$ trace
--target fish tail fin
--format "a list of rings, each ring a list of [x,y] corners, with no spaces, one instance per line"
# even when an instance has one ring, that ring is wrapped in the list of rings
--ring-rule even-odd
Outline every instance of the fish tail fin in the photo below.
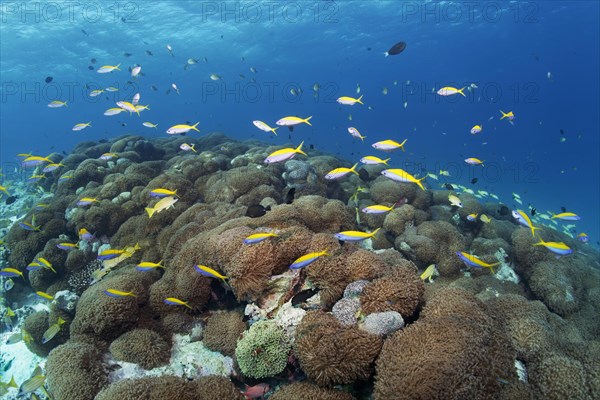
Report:
[[[547,242],[544,242],[540,235],[535,235],[539,240],[539,242],[537,243],[532,244],[538,246],[540,245],[543,245]]]
[[[155,208],[150,208],[146,207],[145,209],[149,216],[150,219],[155,212],[156,211]]]
[[[389,166],[388,161],[392,159],[390,158],[386,158],[388,159],[383,160],[383,163],[388,166]]]
[[[467,97],[466,96],[463,91],[465,91],[463,90],[467,87],[465,87],[461,88],[459,91],[458,89],[458,93],[460,93],[463,97]]]
[[[423,190],[425,190],[425,189],[422,183],[421,182],[427,178],[427,176],[426,174],[423,178],[417,179],[415,183]]]
[[[381,228],[378,228],[374,230],[374,232],[373,230],[369,236],[370,237],[372,237],[376,235],[377,233]]]
[[[192,130],[193,129],[199,132],[200,132],[198,128],[197,130],[197,125],[200,123],[198,122],[192,126]]]
[[[196,153],[195,146],[195,144],[192,144],[190,147],[192,151]]]
[[[92,127],[91,122],[90,120],[86,125],[89,127]]]
[[[57,322],[57,324],[61,325],[65,323],[66,321],[62,318],[59,315]]]
[[[189,302],[182,302],[182,304],[191,310],[194,309],[187,303]]]
[[[384,52],[384,56],[387,57],[389,56],[389,52],[385,51],[387,52]]]
[[[361,136],[359,135],[360,138],[363,143],[364,141],[364,139],[368,136]]]
[[[115,69],[120,71],[120,70],[119,66],[122,65],[120,63],[116,65],[118,66],[115,67]]]
[[[63,101],[64,106],[67,107],[68,107],[67,102],[66,100],[64,103]]]
[[[361,95],[357,100],[357,102],[364,105],[364,103],[360,100],[362,99],[364,95]]]
[[[404,145],[407,141],[407,139],[406,139],[400,144],[400,148],[401,148],[403,152],[405,152]]]
[[[356,173],[356,167],[357,167],[359,163],[354,164],[351,168],[350,171],[358,176],[359,175],[357,171]]]
[[[502,115],[503,116],[499,119],[501,120],[509,116],[501,110],[500,111]]]
[[[162,266],[162,264],[164,260],[160,260],[158,264],[159,269],[160,268],[164,268],[163,269],[165,268],[163,264]]]
[[[312,117],[313,116],[309,116],[309,117],[303,120],[303,122],[304,122],[310,126],[312,126],[312,125],[309,121]]]
[[[303,151],[302,152],[302,148],[304,141],[302,141],[299,146],[295,149],[296,152],[304,155],[308,155]]]
[[[276,130],[280,128],[278,127],[274,128],[272,128],[271,131],[277,136]]]

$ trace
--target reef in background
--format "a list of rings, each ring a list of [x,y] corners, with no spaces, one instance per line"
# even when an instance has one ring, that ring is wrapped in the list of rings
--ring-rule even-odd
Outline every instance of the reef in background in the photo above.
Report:
[[[560,259],[543,247],[497,203],[483,203],[468,193],[457,194],[464,207],[451,208],[447,190],[422,190],[412,183],[396,183],[380,175],[381,166],[365,166],[361,175],[328,182],[322,178],[330,170],[348,164],[324,153],[265,167],[262,160],[276,149],[257,142],[238,142],[216,133],[197,140],[186,137],[153,140],[132,135],[101,143],[85,142],[59,162],[65,166],[38,184],[46,195],[43,207],[25,199],[11,206],[29,210],[21,220],[40,227],[31,231],[14,222],[5,237],[2,265],[25,272],[4,295],[0,311],[4,317],[9,307],[17,313],[11,320],[3,319],[7,335],[26,332],[28,350],[46,359],[47,387],[57,400],[129,398],[193,399],[242,398],[241,390],[263,391],[273,399],[361,399],[427,399],[600,398],[600,318],[600,273],[597,252],[564,234],[544,228],[544,240],[567,243],[575,252]],[[159,187],[176,192],[177,203],[149,217],[147,210],[158,203],[150,194]],[[466,269],[457,252],[475,253],[486,263],[502,263],[496,275],[488,269]],[[361,243],[339,242],[333,234],[347,230],[373,231],[382,228],[373,238]],[[304,269],[289,270],[291,262],[306,254],[323,251],[329,253]],[[359,209],[372,204],[397,205],[388,214],[361,214]],[[227,276],[226,282],[200,274],[193,266],[205,265]],[[126,250],[116,261],[98,261],[98,254],[109,248]],[[243,245],[244,238],[261,231],[278,235],[256,244]],[[429,282],[418,275],[434,263],[440,276]],[[60,319],[64,321],[55,337],[43,344],[43,336]],[[162,262],[162,267],[142,272],[135,268],[142,262]],[[484,213],[492,220],[469,222],[465,216]],[[181,143],[195,144],[196,154],[179,151]],[[45,267],[25,269],[43,258],[55,271]],[[31,297],[36,290],[55,298],[48,301]],[[115,297],[104,294],[113,289],[132,295]],[[181,299],[186,305],[165,304],[165,298]],[[83,197],[95,199],[89,206],[76,206]],[[62,250],[57,245],[77,242],[77,248]],[[36,311],[24,303],[47,303]],[[113,160],[99,159],[104,153],[116,153]],[[18,357],[6,345],[6,357]]]

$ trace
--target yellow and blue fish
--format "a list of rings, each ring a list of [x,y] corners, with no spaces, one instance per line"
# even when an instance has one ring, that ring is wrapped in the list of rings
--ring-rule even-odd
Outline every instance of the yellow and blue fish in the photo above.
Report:
[[[382,228],[376,228],[373,232],[369,233],[360,231],[344,231],[337,233],[334,235],[338,240],[345,241],[361,241],[372,237]]]
[[[190,309],[192,309],[192,308],[188,303],[181,300],[173,297],[169,297],[164,300],[164,303],[171,305],[182,305]]]
[[[493,267],[501,264],[499,262],[490,264],[480,260],[477,256],[460,251],[455,253],[466,265],[470,267],[481,268],[489,268],[493,274],[494,272]]]
[[[515,218],[519,224],[525,227],[530,229],[533,237],[534,236],[535,238],[535,230],[541,229],[534,226],[528,215],[524,211],[520,210],[513,210],[512,213],[513,218]]]
[[[562,242],[545,242],[542,238],[538,236],[540,242],[534,244],[534,246],[544,246],[553,253],[557,255],[557,257],[568,255],[574,252],[566,244]]]
[[[106,295],[116,298],[125,297],[131,296],[129,297],[138,297],[132,292],[126,292],[115,289],[107,289],[103,291]]]
[[[256,233],[249,236],[244,239],[243,243],[246,244],[254,244],[259,243],[271,237],[278,237],[278,235],[274,233],[270,232],[262,232],[260,233]]]
[[[217,278],[223,280],[229,279],[228,278],[228,277],[221,274],[217,271],[209,267],[202,265],[197,265],[194,265],[194,269],[199,273],[204,276],[208,277]]]
[[[564,213],[554,214],[552,215],[551,219],[558,219],[566,221],[577,221],[581,219],[577,214],[570,212],[562,212]]]
[[[318,259],[323,256],[329,256],[326,250],[319,252],[312,252],[298,258],[290,265],[289,269],[299,269],[305,267],[309,265]]]

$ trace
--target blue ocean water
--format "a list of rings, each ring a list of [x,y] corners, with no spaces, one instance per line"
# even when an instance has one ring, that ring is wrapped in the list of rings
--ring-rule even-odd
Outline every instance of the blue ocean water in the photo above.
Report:
[[[236,139],[254,138],[277,144],[306,142],[319,151],[336,153],[353,163],[366,154],[379,155],[369,144],[382,139],[407,140],[406,153],[393,153],[391,164],[419,174],[451,170],[452,178],[426,181],[432,188],[446,181],[497,194],[507,206],[527,209],[529,203],[540,212],[560,212],[562,207],[581,216],[574,233],[586,232],[596,246],[600,237],[599,76],[599,3],[591,1],[476,2],[344,1],[292,2],[131,1],[115,2],[1,2],[0,78],[1,82],[0,157],[5,180],[19,164],[17,153],[30,152],[40,155],[70,150],[79,142],[131,134],[158,137],[172,124],[200,122],[201,134],[218,130]],[[255,128],[251,122],[258,119],[271,124],[286,115],[311,116],[313,126],[299,125],[292,133],[281,127],[277,138]],[[102,113],[120,100],[130,100],[135,93],[141,93],[140,103],[151,107],[140,116],[123,114],[106,118]],[[440,97],[435,93],[441,86],[471,87],[465,96]],[[344,106],[335,103],[338,96],[363,96],[364,105]],[[387,58],[382,54],[399,40],[408,43],[405,52]],[[89,91],[111,86],[120,90],[91,99]],[[120,65],[121,70],[104,75],[95,72],[101,65]],[[351,125],[368,137],[364,144],[347,134]],[[484,167],[469,167],[462,161],[469,156],[485,160]],[[144,75],[133,80],[127,68],[140,64]],[[500,118],[501,110],[515,112],[514,125]],[[53,100],[68,101],[68,107],[56,109],[46,107]],[[91,127],[78,132],[70,130],[74,124],[91,121]],[[468,133],[476,123],[484,127],[478,135]],[[141,126],[144,120],[158,124],[158,130]],[[520,195],[523,205],[514,202],[512,192]],[[166,93],[174,82],[181,91]],[[199,62],[183,69],[190,57]],[[222,77],[211,81],[210,74]],[[174,57],[166,50],[170,44]]]

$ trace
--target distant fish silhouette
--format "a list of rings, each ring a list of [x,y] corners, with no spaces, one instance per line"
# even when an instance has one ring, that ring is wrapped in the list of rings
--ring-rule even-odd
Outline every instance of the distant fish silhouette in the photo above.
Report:
[[[385,54],[386,57],[390,55],[395,55],[399,54],[404,51],[406,47],[406,43],[402,41],[393,45]]]

